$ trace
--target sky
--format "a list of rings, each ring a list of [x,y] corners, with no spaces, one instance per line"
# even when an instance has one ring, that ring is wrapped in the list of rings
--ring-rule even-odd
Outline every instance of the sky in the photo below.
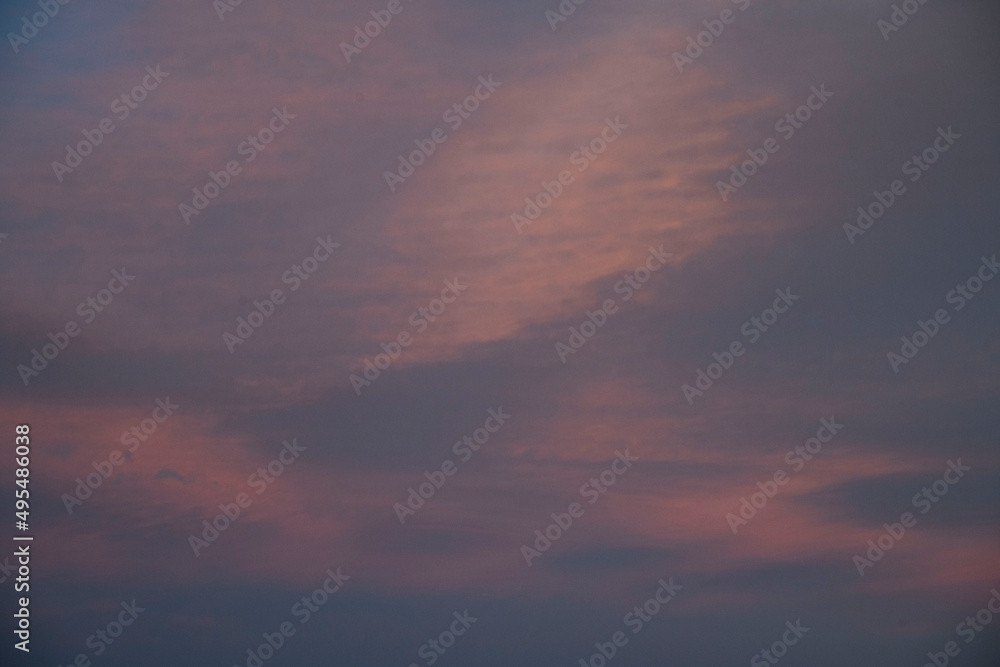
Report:
[[[1000,270],[997,6],[981,1],[646,0],[473,0],[72,2],[14,0],[0,10],[0,346],[0,423],[13,451],[17,424],[30,427],[30,482],[18,487],[13,453],[0,461],[3,501],[29,488],[30,527],[4,533],[31,537],[30,581],[17,593],[16,541],[0,553],[5,665],[143,665],[588,666],[734,665],[987,666],[1000,658],[1000,382]],[[14,613],[30,593],[30,652],[15,649]]]

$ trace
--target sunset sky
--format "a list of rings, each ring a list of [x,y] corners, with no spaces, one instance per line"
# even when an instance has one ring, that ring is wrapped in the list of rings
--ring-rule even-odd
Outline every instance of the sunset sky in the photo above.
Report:
[[[262,665],[511,667],[766,665],[777,641],[783,666],[921,666],[954,641],[958,667],[1000,665],[1000,278],[999,8],[986,0],[884,1],[423,0],[59,1],[37,28],[38,2],[17,0],[0,8],[0,332],[0,423],[11,452],[0,459],[3,507],[14,507],[14,425],[31,425],[31,654],[13,649],[13,546],[0,551],[5,664],[64,666],[83,656],[100,667],[246,666],[284,622],[295,630]],[[133,600],[143,611],[111,644],[95,639]],[[295,605],[333,579],[340,588],[308,615]],[[641,623],[629,614],[674,585],[680,588]],[[993,600],[992,621],[973,633],[959,626]],[[457,629],[454,643],[438,652],[427,643]]]

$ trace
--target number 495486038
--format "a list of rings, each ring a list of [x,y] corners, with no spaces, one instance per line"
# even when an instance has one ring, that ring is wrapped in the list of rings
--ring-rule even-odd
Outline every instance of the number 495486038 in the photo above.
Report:
[[[19,487],[16,491],[15,515],[17,520],[15,525],[18,530],[25,531],[29,528],[28,522],[30,509],[29,500],[30,495],[28,488],[30,473],[29,467],[30,461],[30,427],[25,424],[16,426],[15,449],[16,458],[15,483]]]

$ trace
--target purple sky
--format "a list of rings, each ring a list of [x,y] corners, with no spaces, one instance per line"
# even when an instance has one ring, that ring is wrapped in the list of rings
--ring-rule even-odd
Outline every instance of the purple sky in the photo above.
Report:
[[[24,26],[40,5],[18,0],[0,10],[7,45],[0,61],[0,422],[13,443],[14,424],[31,424],[32,653],[2,649],[15,665],[70,665],[81,653],[95,665],[239,665],[285,622],[295,631],[263,665],[600,667],[603,645],[610,665],[923,665],[954,641],[950,665],[987,666],[1000,656],[1000,619],[964,626],[1000,589],[1000,456],[997,451],[1000,153],[996,8],[989,1],[909,2],[905,24],[891,2],[766,0],[583,2],[508,0],[306,1],[68,2],[34,31]],[[144,610],[110,645],[93,639],[133,601]],[[325,585],[338,591],[307,615],[297,603]],[[1,459],[3,497],[14,499],[14,457]],[[0,555],[5,618],[14,610],[13,582]],[[209,543],[203,521],[240,510]]]

